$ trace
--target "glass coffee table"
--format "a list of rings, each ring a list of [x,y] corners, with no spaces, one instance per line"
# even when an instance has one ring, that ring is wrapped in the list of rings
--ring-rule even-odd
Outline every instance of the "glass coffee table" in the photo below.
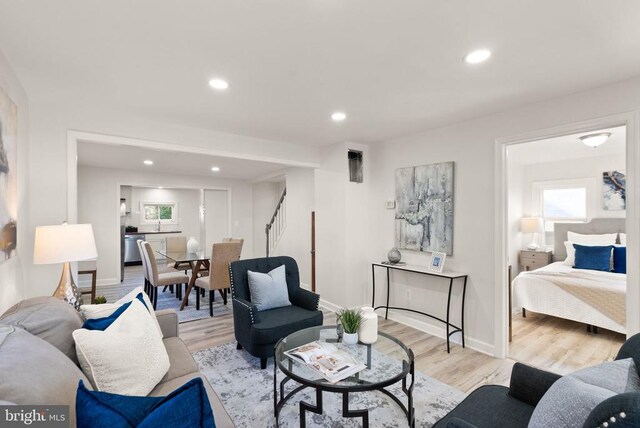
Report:
[[[413,352],[399,340],[383,332],[379,332],[375,344],[367,345],[360,343],[353,345],[342,344],[336,325],[313,327],[298,331],[282,339],[275,345],[274,384],[274,412],[277,426],[280,413],[284,405],[299,392],[307,388],[315,389],[315,405],[300,400],[300,427],[306,427],[306,412],[323,413],[323,392],[328,392],[342,394],[342,416],[346,418],[362,418],[363,427],[369,427],[369,409],[349,409],[349,395],[355,393],[369,391],[378,391],[384,394],[398,405],[405,415],[409,427],[415,427],[415,410],[413,406],[414,368],[414,359]],[[366,368],[354,375],[338,382],[331,383],[309,368],[302,361],[290,359],[284,352],[313,341],[328,342],[365,364]],[[400,382],[404,396],[400,398],[386,388]],[[285,393],[285,385],[292,380],[301,384]],[[282,373],[279,381],[278,376],[279,369]]]

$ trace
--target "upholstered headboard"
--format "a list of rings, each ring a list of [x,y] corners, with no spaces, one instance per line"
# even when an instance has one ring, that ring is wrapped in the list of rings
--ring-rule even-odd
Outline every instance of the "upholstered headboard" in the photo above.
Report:
[[[625,218],[595,218],[586,223],[555,223],[554,228],[554,261],[562,261],[566,259],[566,250],[564,243],[567,239],[567,232],[570,231],[577,233],[586,234],[625,233]]]

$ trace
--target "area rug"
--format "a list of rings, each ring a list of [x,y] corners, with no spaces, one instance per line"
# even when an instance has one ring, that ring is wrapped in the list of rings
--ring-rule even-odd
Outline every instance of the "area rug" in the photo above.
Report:
[[[189,298],[189,305],[185,306],[184,310],[180,311],[180,307],[182,300],[177,299],[168,289],[164,292],[160,289],[158,295],[157,307],[156,310],[172,309],[177,311],[178,317],[178,322],[182,323],[206,318],[210,316],[209,311],[209,302],[208,294],[201,298],[200,310],[196,310],[195,302],[196,298],[195,294],[196,290],[194,286]],[[228,304],[224,306],[222,297],[216,294],[216,300],[213,304],[213,317],[232,313],[232,303],[229,295]],[[130,291],[122,290],[120,298],[123,297]]]
[[[194,357],[201,371],[207,378],[219,396],[237,427],[276,427],[273,412],[273,359],[270,359],[266,370],[259,369],[259,359],[253,357],[243,350],[236,350],[235,342],[196,352]],[[452,409],[465,397],[464,393],[416,371],[416,383],[414,387],[414,405],[416,412],[416,426],[428,428]],[[397,405],[380,392],[364,392],[351,394],[350,409],[370,409],[369,417],[370,427],[407,427],[406,417]],[[361,418],[343,418],[341,395],[325,392],[323,396],[324,415],[307,413],[306,420],[308,427],[361,427]],[[315,393],[310,389],[305,389],[291,398],[283,408],[279,418],[280,427],[299,427],[299,402],[303,400],[315,405]],[[395,395],[404,399],[405,395],[401,391],[401,382],[388,388]],[[290,380],[287,391],[299,385]],[[282,379],[280,372],[278,379]]]

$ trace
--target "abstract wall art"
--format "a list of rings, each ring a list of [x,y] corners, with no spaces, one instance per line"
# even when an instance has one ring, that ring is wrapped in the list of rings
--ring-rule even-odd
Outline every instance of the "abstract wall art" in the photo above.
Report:
[[[396,198],[395,231],[396,246],[402,249],[427,252],[442,252],[451,256],[453,252],[454,202],[454,162],[446,162],[414,167],[396,169]]]
[[[18,133],[17,108],[15,104],[0,87],[0,252],[0,261],[8,259],[15,255],[17,244],[17,206],[18,202],[17,193],[17,137]]]
[[[603,206],[604,210],[625,210],[626,206],[626,177],[624,172],[616,171],[603,172]]]

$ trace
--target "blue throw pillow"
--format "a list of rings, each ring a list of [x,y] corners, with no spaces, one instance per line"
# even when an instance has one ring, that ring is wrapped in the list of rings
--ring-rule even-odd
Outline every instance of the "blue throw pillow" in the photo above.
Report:
[[[575,256],[575,263],[573,267],[579,269],[583,269],[603,271],[611,271],[611,258],[613,246],[612,245],[606,246],[585,246],[577,244],[573,244],[576,251]]]
[[[613,272],[618,273],[626,274],[626,247],[613,247]]]
[[[90,391],[84,386],[83,381],[79,382],[76,399],[76,414],[78,427],[104,428],[154,427],[181,428],[216,428],[213,414],[203,381],[199,378],[194,378],[165,397],[149,397],[127,396],[96,391]]]
[[[82,327],[83,328],[89,330],[99,330],[103,331],[107,328],[123,313],[128,309],[131,304],[131,301],[122,305],[115,311],[110,315],[106,317],[86,320]],[[144,300],[142,292],[135,297],[149,310]]]

